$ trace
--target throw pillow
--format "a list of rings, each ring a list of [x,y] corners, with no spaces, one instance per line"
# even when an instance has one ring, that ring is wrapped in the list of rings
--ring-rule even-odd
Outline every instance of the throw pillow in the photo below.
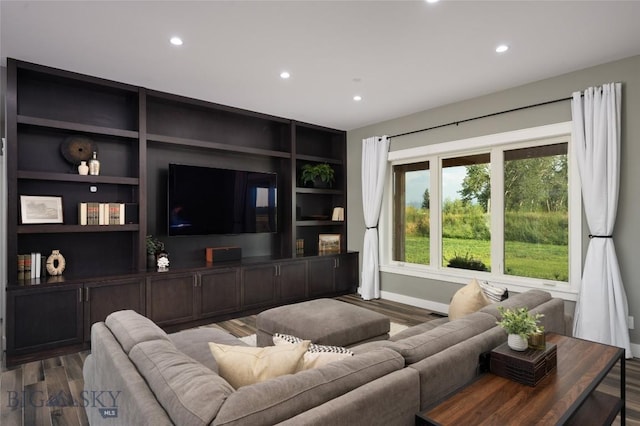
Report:
[[[265,347],[235,346],[219,344],[209,342],[210,349],[218,365],[219,375],[229,382],[235,389],[286,374],[293,374],[301,368],[304,354],[308,348],[310,341],[303,341],[294,345]]]
[[[486,281],[482,281],[478,283],[487,297],[489,299],[493,302],[499,302],[504,300],[509,297],[508,289],[497,286],[491,284]]]
[[[308,348],[303,357],[303,364],[300,370],[304,370],[313,368],[317,368],[332,362],[341,360],[355,355],[352,351],[343,347],[335,346],[319,345],[311,343]],[[295,336],[276,333],[273,337],[273,342],[275,346],[284,345],[289,345],[302,342],[303,340]]]
[[[448,315],[450,320],[454,320],[462,317],[474,312],[491,303],[491,302],[485,295],[477,280],[474,278],[470,283],[457,291],[454,295],[449,306],[449,311]]]

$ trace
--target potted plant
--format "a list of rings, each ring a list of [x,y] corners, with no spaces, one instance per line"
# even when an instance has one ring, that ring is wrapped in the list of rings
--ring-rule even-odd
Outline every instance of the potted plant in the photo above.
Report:
[[[147,235],[146,238],[147,263],[147,267],[155,267],[156,263],[156,255],[160,252],[164,250],[164,244],[159,240],[151,235]]]
[[[311,184],[316,187],[331,187],[335,180],[335,170],[327,163],[320,163],[315,165],[309,164],[305,164],[302,168],[301,179],[302,185],[307,185]]]
[[[529,313],[528,309],[524,307],[515,309],[509,309],[502,306],[497,307],[502,319],[496,323],[508,333],[508,344],[511,349],[519,351],[524,351],[528,346],[528,337],[534,334],[543,332],[544,328],[538,324],[540,319],[545,315],[541,314],[533,314]]]

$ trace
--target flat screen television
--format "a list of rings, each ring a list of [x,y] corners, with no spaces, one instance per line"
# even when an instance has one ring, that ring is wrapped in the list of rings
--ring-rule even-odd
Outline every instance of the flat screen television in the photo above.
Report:
[[[270,233],[277,232],[277,173],[267,173],[175,164],[168,164],[168,236],[183,235],[230,234],[257,233]]]

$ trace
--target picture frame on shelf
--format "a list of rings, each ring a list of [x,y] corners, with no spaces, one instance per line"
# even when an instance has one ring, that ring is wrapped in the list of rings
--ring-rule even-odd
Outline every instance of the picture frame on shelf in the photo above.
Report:
[[[341,234],[319,234],[318,252],[321,254],[332,253],[340,253],[341,241]]]
[[[58,196],[42,196],[20,195],[21,224],[63,224],[63,220],[62,197]]]

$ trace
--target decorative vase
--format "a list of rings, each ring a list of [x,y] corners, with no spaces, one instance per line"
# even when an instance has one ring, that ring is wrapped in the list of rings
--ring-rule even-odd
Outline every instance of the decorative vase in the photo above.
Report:
[[[155,268],[156,266],[156,255],[154,254],[149,254],[148,252],[147,257],[147,268]]]
[[[87,161],[81,161],[80,165],[78,167],[78,173],[81,175],[88,175],[89,171],[89,168],[86,162]]]
[[[532,334],[528,338],[528,346],[530,349],[539,350],[545,350],[546,348],[546,340],[544,331],[541,332]]]
[[[100,169],[100,162],[97,158],[97,153],[95,150],[92,155],[92,157],[89,162],[89,171],[90,175],[99,175]]]
[[[527,339],[521,337],[520,335],[516,334],[509,334],[508,337],[508,342],[507,340],[508,345],[512,350],[519,351],[525,351],[528,347],[528,343]]]

